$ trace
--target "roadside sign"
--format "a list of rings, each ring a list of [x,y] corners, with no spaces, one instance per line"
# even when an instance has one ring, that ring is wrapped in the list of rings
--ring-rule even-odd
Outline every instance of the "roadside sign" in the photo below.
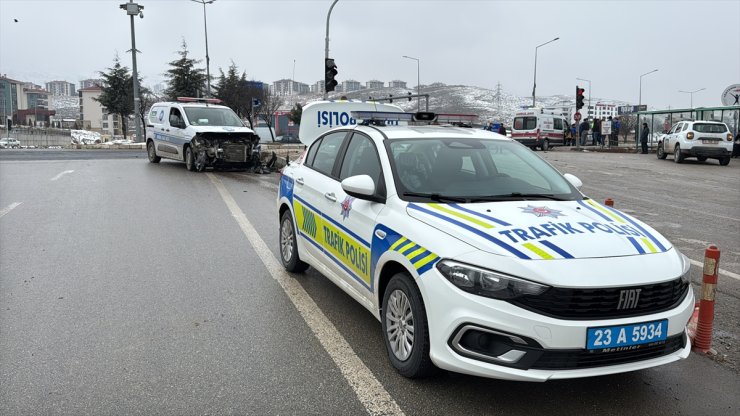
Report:
[[[576,112],[574,115],[574,119],[577,123],[578,122],[581,120],[581,116],[582,117],[580,112]]]
[[[601,134],[607,136],[612,134],[612,122],[607,120],[608,121],[603,121],[601,124]]]
[[[647,105],[642,105],[634,106],[628,105],[626,106],[620,106],[617,108],[618,112],[618,115],[625,115],[634,113],[640,111],[646,111],[647,109]]]
[[[721,97],[721,101],[724,106],[740,105],[740,84],[733,84],[726,88],[723,92]]]

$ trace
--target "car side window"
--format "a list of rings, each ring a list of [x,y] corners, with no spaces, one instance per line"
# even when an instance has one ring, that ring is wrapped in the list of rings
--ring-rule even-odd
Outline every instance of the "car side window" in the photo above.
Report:
[[[689,123],[685,123],[684,122],[682,131],[684,131],[688,130],[689,126]]]
[[[317,150],[321,143],[322,139],[318,139],[311,145],[307,153],[304,163],[305,166],[312,166]]]
[[[172,107],[174,108],[171,108],[169,116],[169,120],[170,126],[175,127],[182,128],[184,123],[183,120],[182,115],[179,109]]]
[[[366,136],[359,134],[354,134],[349,144],[342,163],[339,180],[343,180],[348,177],[365,174],[372,178],[377,188],[380,184],[381,176],[381,166],[377,151],[371,139]]]
[[[557,130],[562,130],[563,128],[562,120],[557,118],[555,119],[554,120],[554,129]]]
[[[337,158],[338,154],[344,139],[346,136],[346,132],[336,132],[326,135],[321,139],[321,143],[317,146],[316,154],[311,162],[310,166],[314,169],[330,177]]]

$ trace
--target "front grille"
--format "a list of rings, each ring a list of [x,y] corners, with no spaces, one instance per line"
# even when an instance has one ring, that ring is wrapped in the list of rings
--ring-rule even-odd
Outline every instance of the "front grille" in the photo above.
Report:
[[[674,308],[682,301],[688,292],[689,286],[688,282],[682,282],[680,278],[671,281],[662,283],[638,286],[611,288],[564,288],[552,287],[542,294],[535,296],[523,296],[509,301],[520,307],[548,316],[572,320],[584,320],[631,317],[660,312]],[[641,289],[637,306],[633,309],[623,310],[617,309],[620,299],[620,292],[627,289]]]
[[[635,350],[611,352],[591,352],[587,350],[546,350],[530,368],[534,369],[559,370],[577,369],[615,365],[652,359],[673,353],[686,347],[686,337],[682,334],[667,338],[663,344],[655,345],[647,345]]]
[[[223,145],[223,157],[224,161],[229,162],[247,162],[247,146],[240,144],[230,144],[228,145]]]

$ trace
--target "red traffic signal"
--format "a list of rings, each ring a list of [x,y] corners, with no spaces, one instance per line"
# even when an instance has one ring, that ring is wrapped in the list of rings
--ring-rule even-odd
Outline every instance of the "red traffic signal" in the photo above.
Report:
[[[580,110],[584,105],[584,93],[585,89],[576,86],[576,110]]]

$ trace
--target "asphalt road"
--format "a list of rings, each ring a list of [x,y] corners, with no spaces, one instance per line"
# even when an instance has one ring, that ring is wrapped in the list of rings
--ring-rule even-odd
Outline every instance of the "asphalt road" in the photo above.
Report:
[[[388,363],[377,319],[313,269],[301,276],[283,276],[273,267],[277,257],[276,176],[235,173],[190,174],[177,162],[147,163],[143,152],[99,157],[86,152],[47,151],[22,158],[0,151],[0,415],[33,414],[308,414],[337,415],[377,413],[494,415],[573,414],[727,415],[739,412],[740,373],[733,364],[738,349],[738,280],[721,275],[716,329],[727,334],[727,359],[721,363],[693,353],[688,360],[653,369],[612,376],[537,384],[500,381],[447,373],[416,382],[399,376]],[[717,243],[723,250],[720,268],[738,275],[739,162],[726,167],[693,164],[677,165],[648,156],[555,151],[541,154],[562,171],[574,173],[584,181],[583,191],[596,199],[615,198],[618,207],[648,221],[691,258],[700,261],[705,242]]]

